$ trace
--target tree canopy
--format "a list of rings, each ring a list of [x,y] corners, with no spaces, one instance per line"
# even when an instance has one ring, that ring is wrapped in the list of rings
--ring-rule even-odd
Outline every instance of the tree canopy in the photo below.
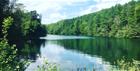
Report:
[[[70,19],[63,20],[53,24],[47,25],[48,33],[53,34],[71,35],[80,35],[97,36],[111,37],[126,38],[140,38],[140,13],[139,15],[140,9],[140,1],[135,1],[133,0],[128,3],[124,4],[125,5],[118,4],[110,8],[101,10],[101,11],[96,12],[82,16]]]
[[[7,38],[11,40],[11,41],[15,39],[22,39],[20,38],[28,39],[37,38],[41,36],[45,36],[47,32],[45,28],[46,27],[42,25],[41,22],[41,15],[36,12],[38,11],[33,11],[29,12],[24,10],[24,5],[19,3],[16,3],[16,0],[2,0],[0,3],[0,24],[5,19],[3,18],[8,18],[6,17],[10,16],[14,19],[13,20],[12,24],[8,31],[8,35]],[[1,32],[2,28],[2,24],[1,24],[0,25],[0,37],[3,37],[2,30]],[[32,36],[33,35],[35,36]],[[14,37],[16,38],[13,38]]]

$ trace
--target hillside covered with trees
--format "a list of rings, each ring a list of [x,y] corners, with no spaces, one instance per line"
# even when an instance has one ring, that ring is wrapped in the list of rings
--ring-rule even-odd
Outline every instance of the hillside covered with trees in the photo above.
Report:
[[[110,8],[101,10],[101,11],[96,12],[82,16],[71,19],[68,19],[60,21],[59,22],[48,25],[47,24],[47,29],[49,34],[53,34],[70,35],[79,35],[96,36],[112,37],[123,38],[140,38],[140,1],[135,1],[133,0],[123,5],[118,4]]]

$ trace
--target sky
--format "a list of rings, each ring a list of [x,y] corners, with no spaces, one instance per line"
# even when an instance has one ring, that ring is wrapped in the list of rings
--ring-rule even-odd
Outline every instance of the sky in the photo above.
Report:
[[[26,10],[30,11],[35,10],[40,14],[42,15],[42,23],[45,24],[55,23],[55,22],[65,19],[69,19],[75,17],[80,16],[94,12],[98,11],[102,9],[109,8],[112,6],[116,5],[117,4],[124,4],[130,1],[131,0],[18,0],[18,3],[20,3],[24,4]]]

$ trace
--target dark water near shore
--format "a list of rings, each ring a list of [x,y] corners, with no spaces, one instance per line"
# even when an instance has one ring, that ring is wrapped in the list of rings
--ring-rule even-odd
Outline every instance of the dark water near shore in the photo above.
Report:
[[[103,71],[107,71],[111,68],[117,66],[117,65],[113,63],[120,59],[124,58],[122,57],[132,60],[130,59],[134,59],[140,61],[140,39],[119,39],[111,38],[93,37],[75,36],[69,36],[53,35],[49,35],[45,37],[43,37],[39,40],[34,41],[30,41],[26,43],[22,44],[24,45],[24,47],[20,49],[19,55],[23,58],[29,59],[32,61],[33,61],[26,70],[27,71],[33,71],[38,67],[36,66],[40,65],[44,63],[44,58],[47,58],[48,62],[52,63],[56,63],[60,69],[60,71],[75,71],[79,68],[86,68],[90,70]]]

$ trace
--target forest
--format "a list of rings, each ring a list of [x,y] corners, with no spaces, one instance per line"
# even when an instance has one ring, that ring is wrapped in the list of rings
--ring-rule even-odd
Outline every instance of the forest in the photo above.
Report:
[[[116,5],[110,8],[99,11],[89,14],[83,16],[75,17],[76,18],[62,20],[56,23],[51,24],[47,25],[47,29],[49,34],[53,34],[70,35],[78,35],[95,36],[109,37],[124,38],[140,38],[140,1],[135,1],[133,0],[123,5],[119,4]]]
[[[18,58],[17,53],[18,49],[16,44],[19,42],[24,41],[32,41],[34,39],[38,38],[42,36],[46,36],[47,31],[46,30],[45,26],[41,24],[41,15],[36,12],[38,11],[33,11],[29,12],[24,9],[24,5],[20,3],[17,3],[17,0],[0,0],[0,55],[0,71],[23,71],[25,69],[25,65],[23,65],[27,62],[23,61],[22,61]]]

